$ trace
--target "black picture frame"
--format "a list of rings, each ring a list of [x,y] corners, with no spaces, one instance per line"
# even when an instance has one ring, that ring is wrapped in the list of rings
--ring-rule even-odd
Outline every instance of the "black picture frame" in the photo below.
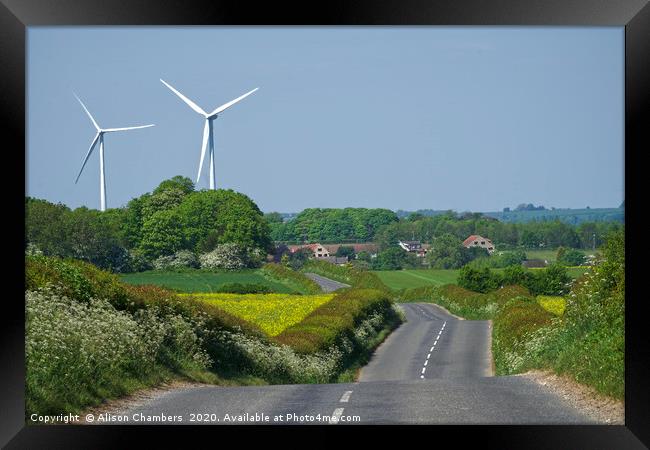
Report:
[[[625,147],[626,241],[626,363],[625,426],[439,426],[398,427],[296,427],[288,431],[305,433],[304,446],[316,440],[339,439],[341,430],[369,432],[380,438],[386,431],[399,440],[406,438],[392,431],[424,431],[422,438],[439,440],[451,438],[456,446],[477,438],[484,446],[498,448],[581,448],[598,449],[643,448],[650,443],[649,347],[644,325],[644,293],[641,289],[642,272],[642,249],[630,244],[640,237],[643,165],[635,161],[649,149],[646,117],[649,103],[650,43],[650,7],[646,0],[476,0],[330,1],[317,4],[303,2],[299,8],[290,4],[183,0],[150,1],[88,0],[0,0],[0,60],[2,64],[0,90],[4,144],[5,192],[17,192],[16,183],[25,173],[25,157],[17,149],[26,149],[25,80],[26,26],[69,25],[478,25],[625,26]],[[4,292],[1,358],[2,363],[0,444],[9,448],[111,448],[127,446],[142,436],[169,444],[179,439],[187,445],[198,445],[197,432],[221,436],[213,443],[227,445],[224,434],[240,433],[250,438],[249,428],[255,433],[288,430],[282,427],[224,428],[206,428],[163,426],[26,426],[24,419],[24,304],[19,300],[24,294],[23,242],[9,236],[24,233],[24,195],[5,195],[5,245],[10,243],[10,258],[3,272],[12,289]]]

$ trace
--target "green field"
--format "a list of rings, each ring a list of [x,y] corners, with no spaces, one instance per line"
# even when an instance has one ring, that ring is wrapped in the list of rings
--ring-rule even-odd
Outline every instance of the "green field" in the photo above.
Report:
[[[268,278],[258,269],[248,269],[239,271],[225,272],[189,271],[184,272],[162,271],[149,271],[137,273],[124,274],[119,277],[124,282],[136,285],[154,285],[180,292],[190,293],[197,292],[206,293],[215,292],[222,285],[227,283],[258,284],[266,286],[278,293],[294,293],[293,289],[286,285]]]
[[[557,249],[546,249],[544,250],[525,250],[526,255],[528,259],[539,259],[548,260],[549,263],[556,261]],[[581,252],[586,255],[592,254],[596,253],[592,250],[577,249]],[[598,250],[595,251],[598,252]]]
[[[452,283],[456,283],[458,270],[422,269],[415,270],[376,271],[372,271],[388,286],[392,289],[413,288],[434,285],[439,285]]]
[[[392,289],[414,288],[419,287],[435,285],[441,285],[451,283],[455,285],[459,270],[423,269],[417,270],[376,271],[372,271],[388,286]],[[572,278],[576,278],[582,275],[589,268],[568,268],[568,273]],[[504,269],[491,269],[498,272]],[[540,269],[529,269],[532,270],[542,270]]]

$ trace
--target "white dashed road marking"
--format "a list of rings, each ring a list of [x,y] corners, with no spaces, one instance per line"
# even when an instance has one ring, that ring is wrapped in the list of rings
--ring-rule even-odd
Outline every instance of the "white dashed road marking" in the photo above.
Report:
[[[330,421],[329,424],[336,424],[338,423],[341,416],[343,414],[344,408],[336,408],[333,413]]]
[[[349,400],[350,396],[351,395],[353,391],[346,391],[343,395],[340,400],[340,402],[346,402],[346,404]]]
[[[432,347],[430,348],[430,352],[433,352],[437,344],[446,325],[446,320],[443,324],[436,337]],[[430,358],[431,357],[431,353],[429,353],[426,358],[424,362],[424,366],[422,370],[420,378],[424,380],[424,374]]]

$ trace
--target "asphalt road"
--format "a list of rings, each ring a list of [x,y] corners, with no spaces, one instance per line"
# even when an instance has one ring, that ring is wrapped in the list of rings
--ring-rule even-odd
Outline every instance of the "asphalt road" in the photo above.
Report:
[[[130,423],[230,424],[536,424],[588,424],[594,422],[547,388],[525,378],[515,376],[491,377],[490,336],[489,322],[458,320],[432,304],[403,304],[408,321],[397,329],[377,350],[371,361],[362,371],[358,383],[311,385],[285,385],[250,387],[199,387],[171,391],[123,413]],[[146,420],[166,416],[168,420]]]
[[[331,292],[344,287],[349,287],[349,285],[323,277],[314,273],[305,273],[305,275],[313,280],[321,286],[321,289],[325,292]]]

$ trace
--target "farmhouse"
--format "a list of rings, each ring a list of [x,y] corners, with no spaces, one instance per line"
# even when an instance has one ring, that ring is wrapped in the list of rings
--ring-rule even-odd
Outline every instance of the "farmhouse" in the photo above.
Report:
[[[307,248],[311,250],[314,258],[326,258],[330,257],[330,253],[328,249],[324,246],[318,243],[313,244],[290,246],[289,248],[291,253],[294,253],[299,250]]]
[[[354,249],[355,255],[363,251],[367,252],[372,256],[376,256],[378,249],[378,245],[371,243],[356,243],[328,244],[324,245],[316,243],[314,244],[292,245],[288,246],[289,251],[292,253],[304,248],[309,248],[312,252],[315,258],[325,258],[336,254],[340,246],[351,247]],[[318,251],[319,248],[323,250]]]
[[[419,257],[424,257],[428,251],[427,246],[419,241],[398,241],[399,246],[404,250],[408,252],[415,253]]]
[[[476,247],[480,247],[485,248],[491,255],[495,250],[494,245],[491,240],[483,237],[479,235],[471,235],[463,242],[463,246],[467,248]]]

